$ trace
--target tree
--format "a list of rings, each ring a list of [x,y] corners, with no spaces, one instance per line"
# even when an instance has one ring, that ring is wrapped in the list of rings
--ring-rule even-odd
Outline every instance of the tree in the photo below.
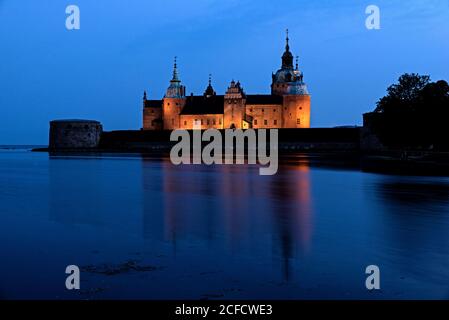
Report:
[[[422,76],[414,73],[410,74],[407,73],[400,76],[398,80],[398,84],[393,84],[387,88],[387,96],[380,99],[377,103],[377,107],[375,112],[388,112],[392,108],[400,106],[408,105],[412,104],[415,99],[419,96],[422,89],[428,85],[430,81],[430,77],[426,75]]]
[[[390,85],[387,90],[387,95],[383,97],[377,102],[377,108],[373,111],[379,115],[373,128],[380,139],[386,146],[397,148],[436,148],[448,150],[449,146],[447,139],[449,135],[449,127],[447,122],[449,121],[449,86],[447,82],[443,80],[435,82],[431,82],[429,76],[423,75],[413,74],[405,74],[400,77],[397,84]]]

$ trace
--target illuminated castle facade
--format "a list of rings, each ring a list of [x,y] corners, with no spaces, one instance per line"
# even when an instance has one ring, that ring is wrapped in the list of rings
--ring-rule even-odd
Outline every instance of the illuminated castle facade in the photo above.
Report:
[[[152,130],[195,129],[206,129],[213,128],[220,129],[235,128],[240,129],[255,128],[310,128],[311,97],[303,80],[303,73],[299,70],[297,60],[294,68],[293,63],[293,57],[289,47],[288,31],[285,50],[282,56],[282,66],[277,72],[272,74],[271,94],[267,95],[258,94],[254,95],[246,94],[239,82],[232,81],[224,95],[217,95],[212,86],[210,76],[208,85],[203,95],[197,96],[192,95],[186,96],[186,91],[179,78],[176,61],[174,65],[173,75],[163,100],[148,100],[145,91],[143,99],[143,130]]]

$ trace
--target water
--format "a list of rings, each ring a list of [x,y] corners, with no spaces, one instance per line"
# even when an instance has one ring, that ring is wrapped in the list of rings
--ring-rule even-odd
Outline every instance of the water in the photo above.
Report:
[[[302,154],[282,163],[276,176],[259,176],[256,166],[173,166],[166,158],[146,158],[130,155],[117,155],[56,157],[14,148],[0,149],[0,298],[7,299],[141,299],[312,299],[317,298],[356,299],[449,299],[449,178],[392,176],[364,173],[349,167],[322,166],[322,162]],[[378,265],[381,271],[381,291],[369,292],[365,287],[365,267],[372,264]],[[73,264],[81,268],[81,291],[65,290],[65,267]]]

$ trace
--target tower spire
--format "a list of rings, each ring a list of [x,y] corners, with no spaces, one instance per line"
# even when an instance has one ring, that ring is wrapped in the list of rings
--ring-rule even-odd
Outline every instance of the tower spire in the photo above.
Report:
[[[177,56],[174,57],[174,62],[173,77],[171,81],[174,82],[179,82],[177,66]]]
[[[204,93],[204,94],[206,97],[215,96],[216,93],[215,92],[212,86],[211,79],[212,75],[210,74],[209,73],[208,84],[208,85]]]
[[[180,82],[178,75],[177,62],[177,58],[175,55],[174,60],[173,75],[171,81],[170,79],[170,84],[167,90],[165,97],[170,98],[181,98],[185,97],[185,87],[181,85],[181,80]]]
[[[299,56],[296,56],[296,70],[300,69],[299,68],[298,66],[299,64],[298,65],[299,57]]]
[[[285,52],[283,53],[282,60],[282,69],[293,69],[293,56],[289,49],[289,40],[288,29],[286,29],[286,41]]]

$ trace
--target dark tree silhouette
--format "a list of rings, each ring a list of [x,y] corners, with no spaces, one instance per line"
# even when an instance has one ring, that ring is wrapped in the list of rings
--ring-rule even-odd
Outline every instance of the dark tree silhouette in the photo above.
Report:
[[[447,82],[442,80],[435,82],[431,82],[429,76],[423,76],[416,74],[404,74],[399,78],[398,83],[390,86],[387,90],[387,95],[383,97],[377,102],[377,106],[373,113],[377,114],[372,127],[379,137],[382,143],[389,147],[402,148],[435,149],[442,149],[449,150],[449,86]]]

